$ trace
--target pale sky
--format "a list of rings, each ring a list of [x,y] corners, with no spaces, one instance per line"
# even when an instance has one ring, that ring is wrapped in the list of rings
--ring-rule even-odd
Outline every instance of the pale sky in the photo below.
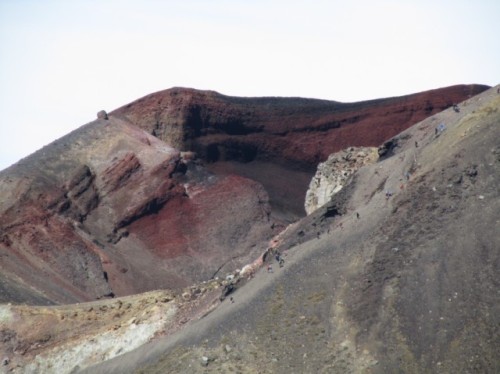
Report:
[[[300,96],[348,102],[403,95],[456,84],[480,83],[493,86],[500,83],[500,1],[496,0],[331,1],[269,0],[134,0],[0,0],[0,170],[80,126],[95,119],[100,109],[109,111],[150,93],[176,86],[215,90],[223,94],[239,96]]]

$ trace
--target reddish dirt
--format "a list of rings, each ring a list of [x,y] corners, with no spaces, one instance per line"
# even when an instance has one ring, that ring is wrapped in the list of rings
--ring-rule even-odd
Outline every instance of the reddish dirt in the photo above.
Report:
[[[191,158],[183,159],[178,151],[139,129],[114,117],[88,124],[0,173],[0,229],[0,301],[25,302],[31,304],[69,303],[113,296],[122,296],[155,289],[177,289],[233,270],[259,255],[279,226],[272,223],[269,216],[270,209],[266,192],[259,183],[239,176],[213,176]]]
[[[289,227],[276,238],[276,249],[286,257],[285,267],[279,269],[271,255],[264,262],[274,265],[274,273],[268,273],[265,268],[255,273],[255,277],[233,293],[234,303],[228,300],[204,318],[190,325],[175,335],[89,369],[85,373],[164,373],[329,373],[500,373],[499,346],[498,278],[500,238],[498,231],[500,207],[500,145],[500,97],[496,87],[460,104],[458,112],[450,108],[406,130],[391,140],[397,144],[390,154],[375,164],[359,169],[348,184],[327,204]],[[446,130],[435,132],[440,124],[445,124]],[[395,193],[387,197],[386,190]]]
[[[377,146],[414,124],[430,116],[483,91],[489,87],[481,85],[458,85],[405,96],[353,103],[297,98],[278,98],[274,97],[254,98],[230,97],[211,91],[201,91],[183,88],[174,88],[149,95],[115,110],[112,115],[125,117],[136,125],[178,149],[195,151],[202,159],[211,164],[209,168],[221,174],[228,165],[231,172],[247,176],[262,183],[270,195],[272,205],[275,211],[292,220],[304,215],[303,201],[308,184],[316,169],[317,164],[326,160],[330,154],[350,146]],[[278,182],[269,179],[264,169],[279,167],[296,174],[292,179],[297,186],[288,197],[288,206],[283,206],[280,191],[287,189],[290,182],[288,178]],[[301,178],[300,172],[308,173],[308,178]]]
[[[186,372],[186,367],[193,372],[346,372],[499,372],[498,349],[498,251],[500,239],[498,232],[500,150],[499,145],[500,98],[497,87],[462,103],[457,110],[447,109],[385,142],[396,144],[378,163],[359,170],[348,185],[327,204],[267,241],[276,232],[265,189],[257,182],[238,176],[224,176],[224,170],[244,165],[246,173],[294,184],[293,172],[282,163],[259,159],[238,165],[237,158],[212,163],[222,169],[221,175],[211,175],[191,155],[187,162],[179,152],[116,117],[90,123],[0,173],[0,301],[31,304],[64,303],[105,297],[108,290],[120,295],[156,288],[179,288],[196,280],[221,275],[254,257],[264,244],[282,253],[287,263],[270,274],[263,269],[255,272],[253,280],[227,289],[228,282],[215,280],[180,291],[182,302],[176,305],[170,292],[135,296],[125,300],[107,300],[64,307],[39,307],[0,305],[0,349],[6,368],[15,372],[74,372],[84,368],[75,364],[83,355],[68,346],[91,347],[88,365],[106,359],[106,351],[122,352],[145,342],[154,335],[166,337],[95,367],[89,367],[87,372]],[[263,256],[255,264],[275,264],[273,256]],[[443,132],[436,132],[440,124],[448,126]],[[55,369],[57,363],[66,367],[65,371]]]
[[[131,224],[129,228],[129,236],[135,236],[147,245],[150,251],[163,258],[174,258],[188,254],[208,264],[213,261],[224,263],[225,254],[220,252],[221,248],[229,250],[234,254],[241,253],[240,249],[227,247],[250,247],[240,239],[247,238],[249,229],[244,227],[251,222],[269,222],[269,209],[266,193],[259,184],[238,176],[234,175],[220,178],[212,177],[217,180],[208,186],[199,185],[187,186],[187,192],[192,196],[172,200],[157,214],[148,216]],[[247,217],[243,222],[238,222],[242,217]],[[260,241],[257,237],[253,241]]]
[[[268,242],[283,226],[283,220],[293,221],[302,215],[305,191],[317,164],[333,152],[348,145],[376,145],[426,116],[449,106],[487,88],[475,85],[450,87],[402,97],[347,104],[329,101],[294,98],[236,98],[208,92],[177,88],[150,95],[115,111],[107,119],[97,119],[47,146],[0,173],[0,300],[38,304],[74,302],[112,296],[118,296],[162,288],[179,289],[195,282],[219,276],[255,259],[266,247]],[[183,160],[180,152],[159,140],[165,141],[183,151],[194,150],[217,176],[210,173],[190,155]]]

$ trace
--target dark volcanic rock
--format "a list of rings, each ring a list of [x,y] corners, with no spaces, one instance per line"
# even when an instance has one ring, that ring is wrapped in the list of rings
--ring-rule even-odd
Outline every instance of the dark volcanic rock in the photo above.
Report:
[[[209,168],[219,173],[231,172],[254,179],[262,183],[270,195],[272,206],[278,211],[295,218],[304,214],[303,201],[310,179],[315,173],[317,164],[326,160],[330,154],[350,146],[377,146],[417,122],[481,92],[489,87],[481,85],[462,85],[433,90],[406,96],[353,103],[297,98],[246,98],[225,96],[211,91],[200,91],[192,89],[174,88],[149,95],[113,111],[113,115],[125,117],[136,125],[176,148],[185,151],[196,151],[200,158],[213,164]],[[265,169],[282,170],[290,175],[279,180],[269,178]],[[294,179],[294,189],[290,188],[289,177]],[[287,200],[282,197],[282,191],[287,191]]]
[[[108,115],[106,111],[102,110],[97,113],[97,118],[99,119],[108,120]]]

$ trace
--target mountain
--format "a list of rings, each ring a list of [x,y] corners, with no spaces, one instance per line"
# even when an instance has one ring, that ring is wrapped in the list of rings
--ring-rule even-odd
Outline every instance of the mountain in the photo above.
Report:
[[[500,97],[495,89],[475,85],[452,87],[404,97],[349,104],[297,98],[231,98],[211,92],[177,88],[148,96],[79,128],[0,173],[0,301],[14,304],[0,304],[0,348],[14,372],[134,372],[326,372],[430,372],[499,371],[495,350],[498,345],[498,236],[499,120]],[[304,217],[304,200],[318,161],[343,159],[349,167],[348,149],[329,159],[328,146],[335,152],[344,149],[344,140],[357,138],[361,140],[352,146],[380,146],[378,162],[362,163],[342,180],[343,187],[323,206]],[[444,110],[427,118],[420,104],[428,100]],[[328,127],[325,119],[353,118],[362,113],[356,121]],[[242,121],[224,122],[231,115],[249,113]],[[282,268],[273,258],[278,251],[286,261]],[[401,130],[396,118],[409,117]],[[156,289],[172,290],[128,296]],[[318,141],[317,147],[307,146],[312,138]],[[265,271],[266,264],[273,264],[272,274]],[[302,155],[296,152],[302,136]],[[251,144],[253,157],[245,156]]]
[[[299,98],[283,98],[275,97],[253,98],[231,97],[212,92],[181,88],[174,88],[149,95],[111,112],[114,116],[124,117],[140,128],[180,150],[195,151],[200,158],[206,161],[208,169],[219,174],[236,174],[250,178],[262,184],[268,193],[274,214],[290,222],[304,215],[304,196],[318,163],[326,160],[330,154],[351,146],[377,146],[413,124],[481,92],[489,87],[481,85],[459,85],[398,97],[351,103]]]
[[[226,299],[216,310],[177,333],[157,340],[130,353],[84,371],[90,373],[140,372],[245,373],[369,373],[459,373],[469,372],[494,373],[500,370],[498,348],[500,344],[498,291],[500,202],[500,96],[494,88],[462,103],[454,110],[450,108],[414,125],[390,140],[395,145],[390,155],[357,171],[346,186],[323,207],[289,227],[277,239],[275,249],[285,256],[285,266],[281,269],[270,255],[265,262],[275,265],[272,274],[263,267],[252,280],[233,293],[234,304]]]
[[[487,87],[473,85],[451,87],[403,97],[351,104],[296,98],[233,98],[210,92],[175,88],[151,95],[104,115],[45,147],[0,173],[0,267],[0,301],[26,302],[31,304],[79,302],[105,297],[121,296],[162,288],[177,289],[233,270],[252,260],[267,248],[269,240],[290,222],[304,215],[304,196],[318,160],[345,144],[377,145],[424,116],[464,99]]]
[[[256,255],[255,247],[276,233],[270,220],[267,194],[259,183],[237,176],[212,176],[189,157],[139,129],[119,119],[111,117],[107,120],[102,119],[84,126],[35,153],[0,174],[1,202],[1,275],[0,300],[33,303],[68,303],[118,295],[126,295],[161,288],[176,289],[213,276],[224,266],[236,267]]]

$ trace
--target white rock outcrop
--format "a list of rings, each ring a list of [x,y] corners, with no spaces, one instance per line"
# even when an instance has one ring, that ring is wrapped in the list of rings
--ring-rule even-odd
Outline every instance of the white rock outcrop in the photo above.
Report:
[[[306,194],[305,205],[305,209],[308,215],[331,200],[333,195],[341,190],[346,184],[350,176],[360,168],[365,165],[376,162],[378,158],[377,148],[371,147],[351,147],[344,150],[331,154],[325,162],[319,164],[315,175],[312,179]]]

